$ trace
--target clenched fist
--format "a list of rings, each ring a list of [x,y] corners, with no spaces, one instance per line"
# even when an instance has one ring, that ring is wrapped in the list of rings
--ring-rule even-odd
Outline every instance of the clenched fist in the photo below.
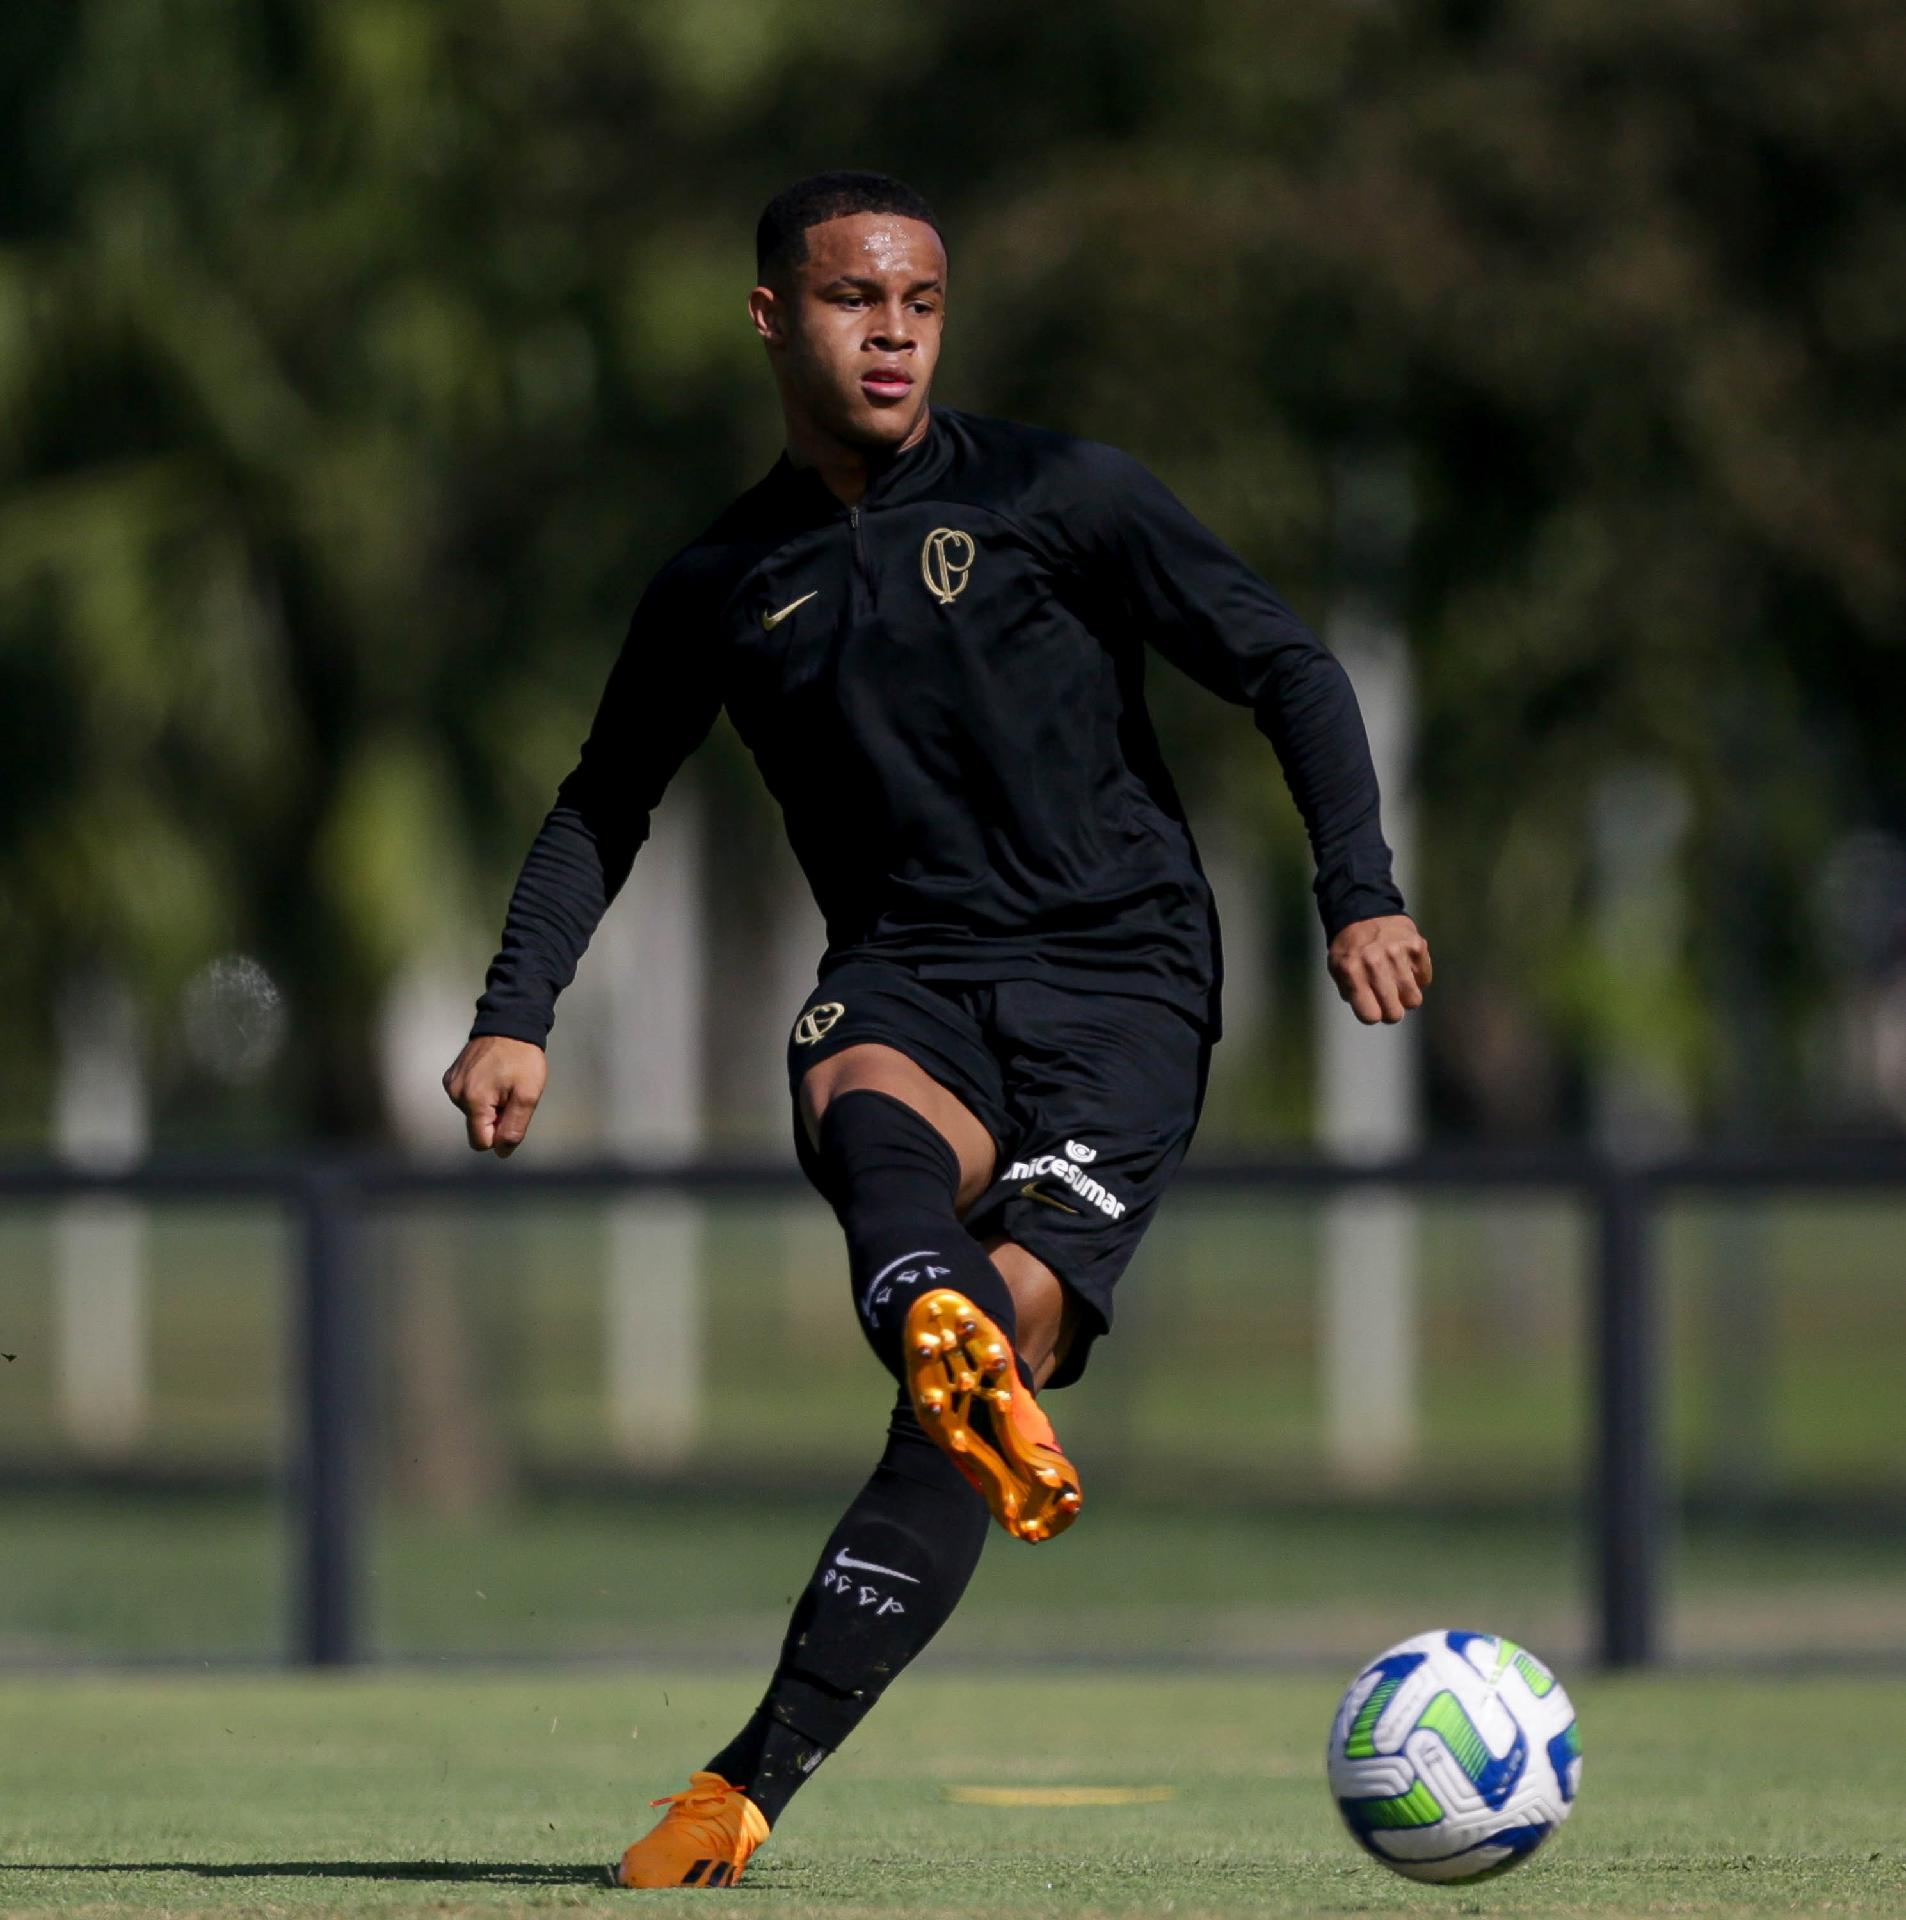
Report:
[[[546,1082],[546,1058],[543,1050],[534,1044],[502,1036],[486,1035],[470,1040],[442,1078],[447,1095],[466,1117],[469,1146],[476,1151],[493,1150],[499,1158],[506,1158],[522,1143]]]
[[[1364,1024],[1395,1024],[1423,1003],[1423,994],[1434,974],[1428,944],[1408,915],[1388,915],[1355,922],[1341,929],[1328,948],[1328,967],[1339,992]]]

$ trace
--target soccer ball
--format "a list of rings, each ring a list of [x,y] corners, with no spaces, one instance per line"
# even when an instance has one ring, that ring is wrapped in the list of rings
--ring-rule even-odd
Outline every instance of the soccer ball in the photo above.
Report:
[[[1510,1640],[1466,1630],[1420,1633],[1388,1650],[1362,1671],[1343,1695],[1331,1732],[1327,1757],[1330,1787],[1352,1835],[1377,1859],[1410,1879],[1449,1883],[1469,1881],[1505,1871],[1530,1856],[1567,1816],[1579,1786],[1582,1760],[1575,1713],[1564,1689],[1545,1665]]]

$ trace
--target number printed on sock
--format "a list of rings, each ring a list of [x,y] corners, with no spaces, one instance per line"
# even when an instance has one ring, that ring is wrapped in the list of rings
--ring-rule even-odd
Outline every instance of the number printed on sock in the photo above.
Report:
[[[881,1593],[877,1588],[857,1582],[831,1565],[823,1571],[821,1582],[822,1590],[850,1599],[859,1607],[875,1607],[875,1618],[905,1614],[907,1608],[898,1598]]]

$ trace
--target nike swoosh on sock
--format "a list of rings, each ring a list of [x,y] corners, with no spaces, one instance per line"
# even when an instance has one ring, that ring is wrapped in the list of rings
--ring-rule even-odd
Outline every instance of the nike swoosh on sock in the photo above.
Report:
[[[902,1580],[910,1584],[921,1584],[919,1578],[879,1564],[856,1559],[843,1548],[838,1550],[834,1558],[834,1565],[840,1569],[868,1571]]]

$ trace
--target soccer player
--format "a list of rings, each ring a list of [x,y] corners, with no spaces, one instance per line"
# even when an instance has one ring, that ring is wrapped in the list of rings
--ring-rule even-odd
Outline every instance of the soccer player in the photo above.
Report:
[[[1332,975],[1359,1019],[1394,1023],[1421,1004],[1431,958],[1393,883],[1363,724],[1344,671],[1271,590],[1134,460],[1105,446],[929,405],[947,306],[948,262],[937,220],[916,192],[881,174],[828,173],[787,188],[762,213],[749,312],[779,389],[787,453],[656,577],[641,601],[580,755],[527,853],[469,1041],[444,1078],[475,1149],[514,1152],[542,1095],[553,1005],[628,871],[666,784],[724,707],[757,760],[826,922],[829,945],[787,1047],[797,1157],[843,1226],[854,1315],[899,1390],[881,1458],[822,1550],[759,1708],[615,1870],[623,1886],[729,1886],[798,1790],[947,1620],[976,1566],[991,1515],[1016,1540],[1044,1542],[1078,1518],[1082,1489],[1038,1396],[1076,1379],[1112,1318],[1114,1290],[1193,1134],[1219,1023],[1220,954],[1212,898],[1142,698],[1147,645],[1218,695],[1249,707],[1276,752],[1309,834]]]

